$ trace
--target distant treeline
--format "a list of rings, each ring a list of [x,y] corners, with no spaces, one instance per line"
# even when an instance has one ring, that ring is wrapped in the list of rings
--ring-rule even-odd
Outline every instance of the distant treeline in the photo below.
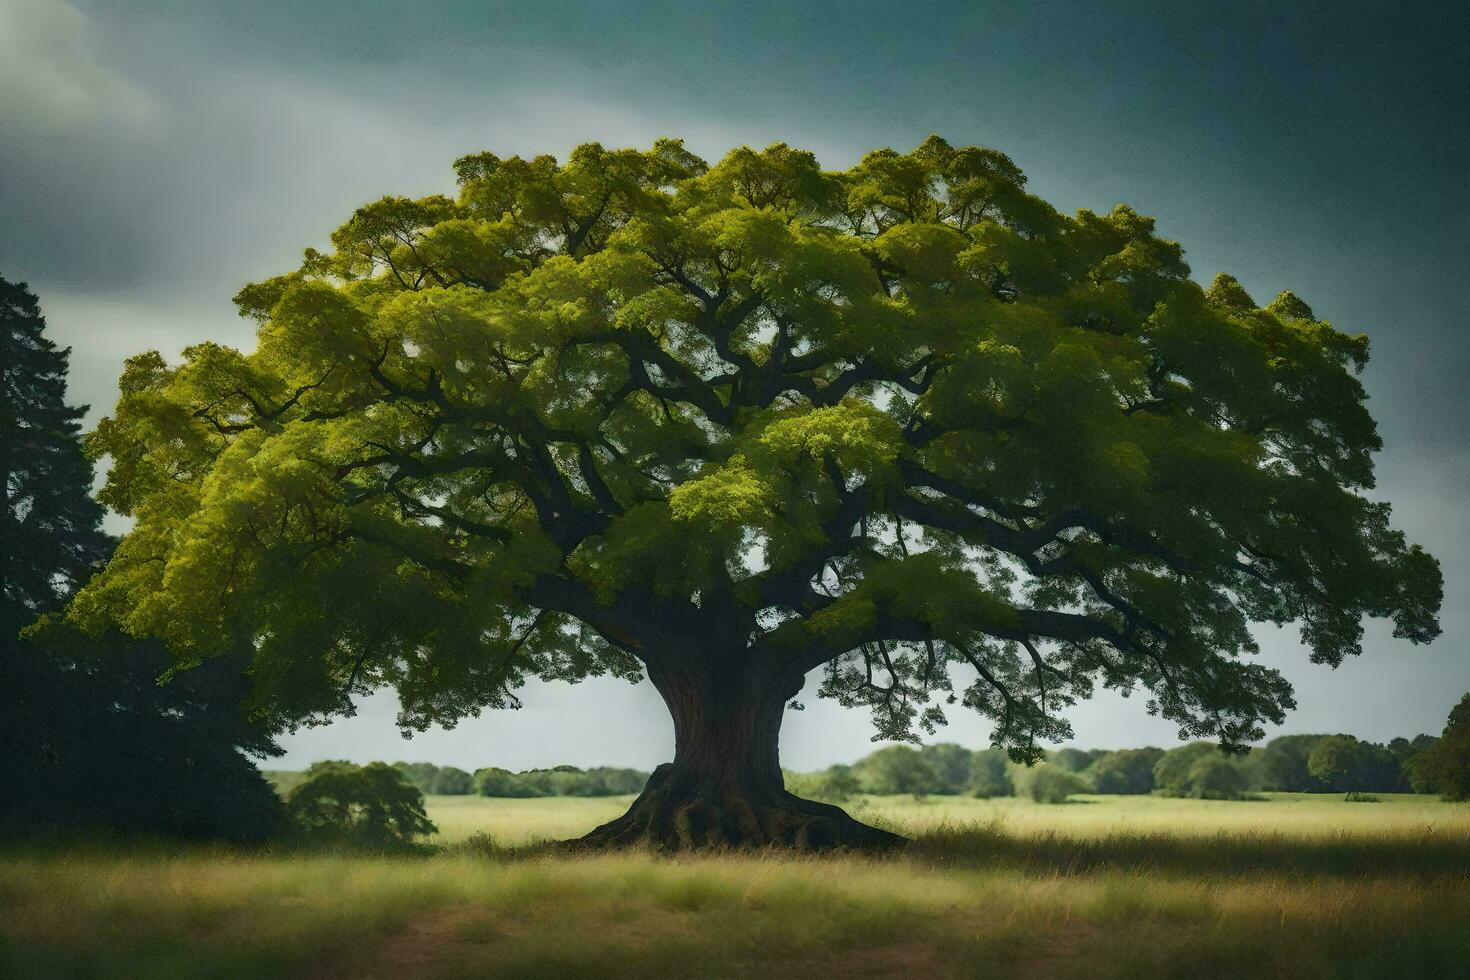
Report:
[[[785,773],[787,789],[798,795],[839,802],[855,795],[964,795],[994,797],[1018,795],[1053,803],[1077,793],[1189,796],[1199,798],[1236,799],[1257,791],[1392,793],[1441,791],[1419,758],[1439,740],[1427,734],[1378,745],[1346,735],[1284,735],[1242,756],[1226,755],[1212,742],[1193,742],[1169,750],[1153,747],[1116,750],[1059,749],[1048,753],[1047,760],[1032,767],[1016,765],[999,749],[970,750],[950,742],[916,747],[897,745],[877,750],[852,765],[835,765],[817,773]],[[421,762],[393,764],[415,786],[427,795],[476,795],[507,798],[612,796],[640,793],[649,774],[635,769],[603,767],[584,769],[566,765],[518,772],[492,767],[473,772]],[[284,795],[302,777],[302,773],[278,771],[266,773]]]
[[[1429,735],[1395,739],[1386,745],[1362,741],[1349,735],[1284,735],[1245,755],[1226,755],[1213,742],[1194,742],[1168,750],[1152,747],[1108,751],[1066,748],[1049,752],[1045,761],[1031,767],[1016,765],[999,749],[971,751],[949,742],[915,748],[901,745],[883,748],[850,765],[837,765],[816,773],[786,773],[787,789],[802,796],[839,801],[856,794],[971,795],[985,797],[1020,795],[1054,803],[1074,793],[1167,795],[1234,800],[1254,791],[1333,792],[1444,792],[1424,753],[1439,740]]]
[[[585,770],[568,765],[516,772],[494,767],[479,769],[472,773],[455,767],[442,767],[426,762],[399,762],[393,764],[406,779],[426,795],[475,795],[510,798],[557,797],[597,797],[640,793],[650,773],[626,768],[598,767]],[[304,773],[289,771],[272,771],[265,773],[283,795],[304,778]]]

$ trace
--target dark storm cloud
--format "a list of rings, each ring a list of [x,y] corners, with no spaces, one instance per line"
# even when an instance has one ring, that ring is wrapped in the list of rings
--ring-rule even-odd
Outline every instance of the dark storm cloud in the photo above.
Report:
[[[913,146],[929,132],[1004,149],[1029,173],[1033,190],[1065,209],[1130,202],[1183,244],[1199,279],[1229,269],[1262,301],[1290,287],[1339,327],[1374,338],[1366,379],[1388,448],[1379,460],[1380,492],[1397,503],[1398,522],[1446,563],[1446,635],[1430,649],[1408,648],[1374,625],[1367,655],[1334,673],[1308,667],[1289,633],[1262,633],[1267,658],[1296,682],[1302,707],[1289,728],[1344,728],[1379,737],[1434,726],[1470,681],[1465,651],[1470,548],[1467,512],[1470,345],[1459,311],[1460,281],[1470,261],[1470,71],[1458,47],[1470,26],[1462,5],[875,3],[151,3],[0,0],[0,275],[30,280],[75,355],[76,398],[106,409],[122,356],[153,345],[170,352],[202,336],[248,345],[249,331],[227,304],[239,284],[290,267],[359,204],[383,194],[448,190],[452,157],[473,150],[563,153],[586,138],[624,146],[676,134],[710,157],[737,143],[793,142],[842,167],[873,145]],[[791,762],[806,765],[863,752],[865,720],[815,707],[792,720]],[[1092,744],[1168,739],[1170,730],[1108,699],[1075,713],[1079,738]],[[532,692],[549,709],[613,713],[596,686]],[[381,701],[360,723],[387,732]],[[984,726],[964,721],[950,732],[978,740]],[[493,731],[526,731],[525,722],[495,718]],[[574,761],[570,742],[547,747]]]

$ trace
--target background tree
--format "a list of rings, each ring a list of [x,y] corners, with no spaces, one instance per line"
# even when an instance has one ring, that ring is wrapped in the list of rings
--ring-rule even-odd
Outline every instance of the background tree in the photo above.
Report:
[[[1167,795],[1180,796],[1189,795],[1191,770],[1198,761],[1205,758],[1222,757],[1218,746],[1208,742],[1198,741],[1173,748],[1164,753],[1155,764],[1153,777],[1155,787]]]
[[[1164,755],[1164,750],[1151,747],[1136,749],[1127,749],[1110,752],[1095,761],[1087,772],[1095,793],[1102,794],[1138,795],[1151,793],[1155,787],[1154,768]]]
[[[102,510],[89,495],[93,472],[80,443],[78,421],[86,409],[65,404],[68,353],[47,338],[37,299],[23,287],[0,279],[0,471],[6,496],[0,511],[0,772],[0,833],[69,826],[97,826],[178,836],[258,841],[276,830],[280,806],[274,792],[244,752],[262,756],[280,752],[264,731],[245,720],[238,708],[247,685],[239,657],[224,653],[162,687],[157,680],[180,666],[158,641],[138,642],[111,630],[92,638],[55,619],[47,619],[107,557],[115,542],[101,531]]]
[[[242,289],[238,306],[261,323],[252,354],[201,342],[173,366],[152,352],[127,363],[116,413],[99,426],[91,448],[114,459],[102,499],[138,522],[107,571],[73,605],[79,620],[165,638],[187,663],[249,638],[259,708],[281,722],[346,711],[355,692],[392,685],[410,730],[511,704],[524,677],[649,676],[672,712],[676,749],[626,816],[592,833],[587,842],[878,844],[893,838],[783,789],[777,741],[784,706],[820,668],[822,695],[872,710],[879,737],[901,740],[940,724],[950,700],[995,719],[995,742],[1025,760],[1071,733],[1064,710],[1099,686],[1150,689],[1150,706],[1190,736],[1244,744],[1294,704],[1286,680],[1252,660],[1251,622],[1298,623],[1313,660],[1330,666],[1360,650],[1363,616],[1390,617],[1400,638],[1433,639],[1442,588],[1437,563],[1390,526],[1388,505],[1365,497],[1379,440],[1359,380],[1368,341],[1336,331],[1290,292],[1261,307],[1226,275],[1206,291],[1192,281],[1180,248],[1130,207],[1065,216],[1025,191],[1025,177],[1004,154],[930,138],[910,154],[877,149],[848,171],[824,172],[811,154],[783,145],[734,151],[713,168],[669,140],[643,152],[582,145],[564,162],[476,154],[457,161],[458,197],[387,198],[362,208],[296,271]]]
[[[1233,758],[1216,753],[1209,753],[1196,758],[1191,765],[1183,781],[1170,787],[1171,795],[1186,796],[1201,799],[1233,800],[1242,798],[1248,788],[1248,779],[1240,764]]]
[[[840,764],[831,766],[821,772],[800,774],[796,773],[785,773],[785,783],[788,791],[807,798],[834,803],[842,803],[863,790],[861,784],[852,771],[852,767]]]
[[[910,794],[918,798],[940,791],[941,781],[924,756],[917,750],[905,745],[895,745],[878,750],[865,757],[852,767],[852,775],[857,778],[864,792],[880,795]]]
[[[1420,733],[1411,740],[1401,737],[1391,740],[1388,747],[1398,761],[1400,771],[1398,792],[1430,793],[1435,791],[1426,785],[1418,770],[1425,753],[1437,743],[1438,737]]]
[[[90,495],[93,469],[81,446],[79,422],[88,406],[70,406],[64,401],[70,349],[58,349],[46,334],[37,298],[22,285],[0,279],[0,485],[4,495],[0,512],[0,650],[11,650],[21,628],[61,605],[109,555],[113,543],[101,530],[102,509]]]
[[[398,762],[393,764],[410,782],[426,795],[467,795],[475,792],[473,775],[455,767],[442,767],[426,762]]]
[[[955,795],[965,792],[970,784],[972,763],[970,751],[954,743],[936,743],[922,746],[920,750],[922,758],[934,775],[935,780],[933,792],[941,794]]]
[[[306,771],[304,780],[289,792],[286,804],[291,821],[304,839],[317,843],[358,847],[376,850],[393,850],[411,847],[419,837],[436,832],[423,807],[423,794],[398,768],[379,761],[362,766],[343,761],[317,761]]]
[[[1329,792],[1371,791],[1390,792],[1396,790],[1399,780],[1399,763],[1387,747],[1362,741],[1347,735],[1334,735],[1322,738],[1314,746],[1308,758],[1308,771],[1317,784]]]
[[[434,784],[433,793],[440,795],[467,795],[473,792],[473,778],[471,774],[463,770],[453,767],[443,767],[438,771]]]
[[[1071,795],[1088,792],[1088,786],[1077,774],[1061,766],[1048,762],[1041,762],[1028,766],[1014,764],[1011,768],[1011,776],[1016,795],[1028,797],[1038,803],[1058,804],[1065,803]]]
[[[1257,767],[1262,787],[1269,790],[1289,792],[1307,792],[1320,791],[1324,788],[1311,774],[1308,763],[1309,758],[1317,743],[1327,736],[1318,734],[1284,735],[1271,740],[1258,754]]]
[[[973,753],[969,786],[971,794],[980,798],[993,798],[1013,795],[1014,791],[1007,765],[1008,761],[1007,755],[1003,750],[987,749]]]
[[[1084,750],[1069,747],[1056,750],[1048,754],[1049,761],[1073,773],[1080,773],[1087,769],[1098,759],[1107,754],[1104,750]]]
[[[1450,800],[1470,800],[1470,694],[1467,694],[1451,711],[1442,736],[1415,758],[1413,776],[1416,783],[1416,791],[1438,793]]]
[[[488,797],[517,798],[530,798],[538,795],[537,791],[515,773],[496,767],[489,767],[478,770],[474,775],[475,791],[480,795]]]

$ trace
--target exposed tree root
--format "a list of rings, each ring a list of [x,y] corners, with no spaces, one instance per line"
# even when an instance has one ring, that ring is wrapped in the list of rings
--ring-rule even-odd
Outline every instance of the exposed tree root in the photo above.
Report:
[[[735,785],[679,774],[671,763],[654,771],[645,789],[624,815],[569,844],[582,849],[643,847],[664,851],[684,851],[723,848],[752,848],[774,846],[810,851],[839,849],[882,850],[903,846],[907,840],[895,834],[861,823],[836,806],[798,798],[778,786]]]

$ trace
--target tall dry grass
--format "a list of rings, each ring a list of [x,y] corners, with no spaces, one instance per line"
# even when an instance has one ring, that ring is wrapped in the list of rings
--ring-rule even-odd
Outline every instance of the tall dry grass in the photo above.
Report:
[[[116,844],[9,850],[0,859],[0,975],[20,977],[170,977],[913,976],[1235,977],[1458,976],[1470,962],[1470,831],[1465,808],[1418,800],[1371,804],[1282,799],[1252,805],[1140,800],[1049,807],[1009,802],[999,811],[953,800],[872,804],[866,816],[918,830],[914,846],[892,857],[731,854],[669,859],[638,853],[578,856],[532,848],[492,853],[462,847],[419,858],[233,852],[221,849]],[[512,826],[524,842],[538,829],[508,822],[512,813],[569,835],[602,817],[597,806],[551,801],[489,802],[481,826]],[[463,802],[454,804],[463,835],[474,821]]]

